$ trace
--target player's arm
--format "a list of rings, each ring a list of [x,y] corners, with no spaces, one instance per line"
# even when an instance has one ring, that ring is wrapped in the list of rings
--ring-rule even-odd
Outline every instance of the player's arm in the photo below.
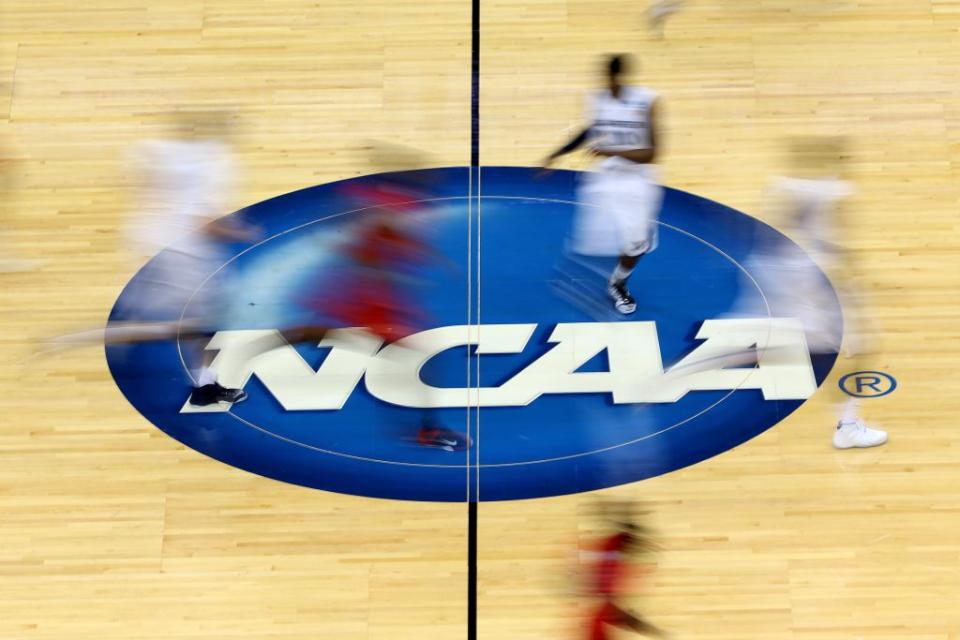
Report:
[[[592,152],[596,155],[607,157],[618,156],[639,164],[653,163],[657,157],[658,147],[658,129],[657,125],[659,100],[655,100],[651,105],[648,117],[649,136],[650,144],[649,148],[612,151],[595,148]]]
[[[574,137],[564,145],[547,156],[543,162],[543,167],[548,167],[552,164],[554,160],[575,150],[585,144],[589,136],[590,128],[586,127]]]

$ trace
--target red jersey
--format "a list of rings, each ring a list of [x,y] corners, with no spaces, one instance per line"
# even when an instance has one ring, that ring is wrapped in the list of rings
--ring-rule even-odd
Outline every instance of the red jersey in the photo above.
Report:
[[[423,314],[415,305],[409,290],[403,283],[408,277],[404,272],[428,253],[427,247],[409,230],[409,221],[392,219],[393,216],[413,211],[419,206],[416,194],[384,183],[372,187],[352,186],[343,190],[367,203],[372,210],[367,212],[372,218],[361,225],[343,252],[352,265],[337,284],[338,295],[334,300],[317,300],[312,306],[333,316],[339,322],[347,326],[364,327],[389,342],[397,340],[418,331],[424,324]]]
[[[607,597],[612,597],[620,591],[627,572],[626,548],[629,542],[630,536],[626,533],[617,533],[603,540],[596,550],[597,555],[592,583],[592,588],[595,595]]]
[[[589,583],[592,595],[599,598],[600,602],[592,612],[588,621],[587,636],[588,640],[608,640],[610,627],[621,627],[629,623],[631,616],[623,611],[616,603],[624,591],[629,580],[634,572],[648,569],[649,565],[640,564],[633,561],[630,546],[635,542],[631,533],[619,532],[603,539],[592,551],[593,564]]]
[[[614,603],[627,581],[630,567],[627,550],[630,540],[630,534],[621,532],[603,539],[593,552],[594,561],[590,584],[592,595],[600,597],[602,601],[593,612],[588,620],[588,640],[608,640],[609,636],[608,631],[611,626],[618,626],[622,623],[624,614]]]

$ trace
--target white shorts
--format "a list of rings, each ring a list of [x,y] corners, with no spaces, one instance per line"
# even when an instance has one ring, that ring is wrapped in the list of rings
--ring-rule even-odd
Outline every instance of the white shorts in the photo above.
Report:
[[[740,291],[732,311],[733,315],[763,317],[769,313],[772,317],[795,319],[805,329],[809,351],[814,354],[838,353],[840,349],[843,336],[844,317],[834,302],[834,291],[817,266],[805,259],[801,260],[791,255],[781,255],[776,252],[768,252],[748,257],[743,266],[753,279],[741,276]]]
[[[653,250],[657,247],[657,219],[663,199],[663,188],[651,179],[652,171],[640,172],[632,170],[606,170],[587,174],[578,188],[578,209],[574,223],[570,247],[576,253],[594,256],[638,256]]]

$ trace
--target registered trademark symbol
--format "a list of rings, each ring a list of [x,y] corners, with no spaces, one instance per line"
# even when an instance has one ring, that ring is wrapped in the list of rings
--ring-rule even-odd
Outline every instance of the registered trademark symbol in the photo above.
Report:
[[[840,378],[838,385],[842,391],[850,396],[868,398],[882,397],[891,393],[897,388],[897,382],[895,378],[887,373],[876,371],[861,371],[848,374]]]

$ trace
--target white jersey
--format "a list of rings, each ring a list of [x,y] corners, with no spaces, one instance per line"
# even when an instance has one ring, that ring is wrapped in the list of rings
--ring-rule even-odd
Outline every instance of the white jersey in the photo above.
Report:
[[[594,171],[585,173],[578,188],[578,214],[574,222],[570,248],[577,253],[594,256],[639,255],[652,251],[657,245],[657,218],[662,202],[663,191],[658,183],[656,166],[646,163],[636,163],[620,157],[605,157],[597,164]],[[639,87],[624,87],[615,99],[607,89],[590,96],[588,115],[590,125],[588,143],[601,149],[615,151],[651,148],[650,111],[656,98],[654,91]]]
[[[616,99],[607,88],[590,96],[588,107],[588,120],[590,124],[589,143],[603,150],[618,151],[651,148],[650,112],[657,97],[656,93],[648,88],[623,86]],[[596,167],[601,170],[616,170],[631,169],[644,173],[651,173],[651,167],[618,157],[609,157],[602,160]]]
[[[215,324],[228,294],[229,281],[222,278],[214,285],[202,286],[226,261],[221,244],[202,232],[202,228],[214,219],[226,214],[233,174],[231,153],[228,145],[214,140],[149,140],[139,143],[129,155],[138,179],[137,203],[127,229],[129,245],[146,255],[157,255],[145,277],[150,285],[139,294],[125,297],[127,307],[158,321],[177,321],[183,313],[192,318]]]
[[[233,180],[233,166],[229,146],[216,140],[149,140],[141,143],[132,151],[131,159],[139,179],[139,189],[137,206],[129,233],[142,251],[150,255],[172,244],[189,253],[205,253],[207,243],[200,237],[191,235],[215,218],[225,215]]]

